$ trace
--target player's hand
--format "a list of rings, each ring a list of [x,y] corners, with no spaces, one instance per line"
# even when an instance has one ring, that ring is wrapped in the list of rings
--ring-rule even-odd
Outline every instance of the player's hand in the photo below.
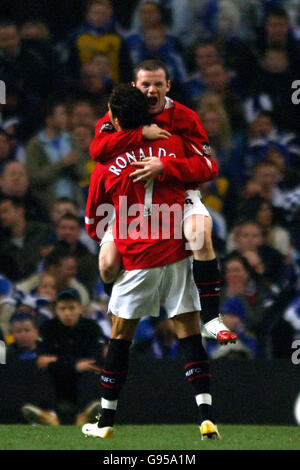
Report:
[[[146,187],[150,185],[149,179],[154,179],[162,173],[164,168],[162,163],[158,157],[147,157],[142,160],[138,162],[132,162],[131,165],[137,167],[138,169],[129,175],[133,180],[134,183],[140,182],[147,179]]]
[[[43,355],[39,357],[38,356],[37,362],[37,366],[42,369],[46,369],[51,362],[56,362],[57,360],[57,356],[47,356]]]
[[[147,125],[143,126],[142,131],[142,137],[145,139],[149,140],[164,139],[168,139],[172,134],[166,130],[165,130],[161,128],[157,125],[155,124],[150,124],[152,125]]]
[[[96,361],[92,359],[82,359],[77,362],[75,366],[76,371],[80,373],[85,372],[94,372],[98,374],[101,371],[99,367],[95,365]]]

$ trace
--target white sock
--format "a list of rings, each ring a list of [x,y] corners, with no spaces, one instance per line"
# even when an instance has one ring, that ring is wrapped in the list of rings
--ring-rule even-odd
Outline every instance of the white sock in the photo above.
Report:
[[[101,398],[101,405],[102,409],[106,409],[115,410],[117,409],[118,400],[107,400],[103,398]]]
[[[207,393],[204,393],[196,395],[196,402],[199,407],[202,404],[212,405],[212,398],[211,394]]]

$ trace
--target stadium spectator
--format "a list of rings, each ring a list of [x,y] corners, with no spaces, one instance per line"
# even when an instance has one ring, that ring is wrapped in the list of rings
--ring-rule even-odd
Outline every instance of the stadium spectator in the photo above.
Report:
[[[157,25],[155,26],[147,27],[144,32],[143,38],[140,42],[140,46],[135,48],[135,55],[133,58],[133,66],[137,66],[142,61],[155,58],[164,62],[168,68],[171,80],[175,82],[175,85],[186,80],[186,68],[183,60],[181,56],[175,48],[172,41],[168,40],[166,29],[164,25]]]
[[[43,418],[47,421],[54,425],[57,424],[57,417],[52,408],[54,401],[54,396],[51,390],[49,381],[43,372],[38,369],[36,364],[37,356],[37,348],[39,333],[36,323],[32,315],[18,310],[11,318],[11,330],[13,337],[13,343],[7,347],[6,360],[6,365],[0,376],[1,395],[0,416],[1,422],[21,423],[25,422],[23,415],[24,407],[28,402],[43,408]]]
[[[290,91],[291,85],[298,77],[298,72],[293,69],[290,62],[288,51],[283,48],[273,46],[269,46],[265,51],[259,67],[256,71],[259,75],[256,81],[252,85],[254,84],[254,89],[256,94],[267,94],[271,100],[274,119],[275,123],[281,131],[292,131],[296,132],[299,126],[295,122],[299,114],[291,99],[291,95]]]
[[[292,336],[293,340],[299,340],[300,338],[300,297],[299,292],[298,290],[295,296],[290,303],[286,308],[283,314],[283,316],[284,320],[290,324],[292,328]]]
[[[142,340],[140,339],[135,342],[133,348],[136,353],[146,355],[150,358],[163,359],[163,358],[178,359],[179,357],[179,345],[177,337],[174,328],[172,320],[166,318],[156,322],[152,335],[147,339]]]
[[[26,147],[26,161],[33,193],[39,195],[46,207],[52,198],[65,196],[75,198],[79,204],[83,204],[81,192],[77,183],[83,175],[84,167],[84,163],[79,151],[77,139],[70,133],[66,131],[68,119],[65,103],[60,103],[52,102],[45,111],[44,128],[36,135],[30,139]]]
[[[231,184],[239,184],[241,179],[240,174],[240,170],[237,166],[240,159],[241,147],[233,132],[231,125],[229,116],[225,109],[222,105],[211,105],[203,106],[203,103],[198,113],[206,131],[211,145],[218,162],[219,170],[220,174],[226,178],[231,180]]]
[[[73,32],[70,38],[70,42],[78,59],[80,64],[84,64],[88,63],[96,53],[101,52],[106,53],[109,59],[112,78],[115,83],[121,81],[125,82],[131,80],[131,65],[128,50],[125,42],[117,31],[115,19],[113,15],[112,2],[109,0],[90,0],[87,5],[85,17],[85,22],[80,28]]]
[[[58,221],[55,230],[55,235],[57,240],[56,247],[65,247],[68,252],[76,258],[78,267],[78,278],[88,289],[92,296],[98,274],[98,257],[96,254],[92,254],[86,246],[80,241],[81,229],[80,221],[76,215],[66,213]]]
[[[69,122],[70,130],[72,131],[78,126],[83,126],[90,127],[94,130],[95,122],[97,119],[96,110],[92,102],[85,100],[76,100],[72,102],[70,107]]]
[[[260,186],[260,191],[259,195],[271,202],[282,192],[279,185],[282,179],[282,175],[280,171],[277,166],[273,163],[265,160],[261,160],[263,161],[257,163],[253,169],[253,172],[251,180],[256,183]]]
[[[97,112],[97,114],[106,108],[107,100],[112,87],[111,81],[107,81],[106,74],[100,73],[98,65],[92,60],[81,65],[79,73],[79,78],[71,90],[68,96],[72,99],[75,96],[78,101],[87,101],[92,102]]]
[[[228,1],[217,0],[213,2],[207,2],[203,12],[203,22],[207,29],[206,37],[214,40],[218,48],[219,54],[226,68],[230,71],[233,76],[234,87],[239,93],[244,94],[248,91],[251,83],[255,76],[257,66],[257,62],[255,57],[247,42],[241,39],[240,30],[240,26],[241,14],[235,1],[227,0]]]
[[[3,170],[7,163],[13,159],[13,157],[11,151],[11,140],[9,134],[7,134],[4,130],[0,129],[0,174],[2,174]]]
[[[137,8],[139,18],[135,23],[135,28],[125,37],[130,51],[132,63],[134,67],[143,61],[149,59],[159,59],[164,61],[167,66],[170,76],[173,81],[172,89],[170,92],[170,96],[176,99],[186,101],[183,83],[186,79],[186,65],[185,56],[180,43],[174,34],[169,30],[168,9],[161,3],[149,0],[140,2]]]
[[[140,61],[138,58],[141,52],[141,49],[145,40],[145,33],[148,29],[163,28],[165,29],[165,41],[169,47],[176,52],[181,52],[181,47],[177,38],[172,34],[168,28],[169,23],[167,17],[167,12],[163,5],[157,1],[143,0],[138,6],[136,10],[137,16],[134,20],[132,29],[126,36],[126,41],[130,51],[133,65],[136,66]]]
[[[20,32],[16,23],[12,21],[2,21],[0,25],[0,54],[1,58],[0,69],[0,74],[2,79],[6,84],[7,88],[11,87],[16,91],[19,101],[17,107],[23,119],[22,126],[22,135],[27,138],[37,127],[39,123],[39,108],[42,104],[42,100],[46,99],[54,91],[54,85],[53,81],[54,75],[50,65],[46,57],[35,49],[21,41]],[[30,109],[25,108],[30,105]],[[31,117],[32,121],[28,121]]]
[[[227,222],[223,214],[223,205],[227,195],[228,183],[227,179],[223,177],[218,177],[217,179],[211,182],[201,184],[201,195],[203,202],[208,209],[213,222],[212,235],[213,243],[219,260],[225,253],[226,249],[226,242],[228,234],[227,226]]]
[[[274,221],[276,220],[274,209],[269,201],[259,197],[257,198],[253,198],[249,200],[247,205],[244,206],[244,216],[247,211],[247,215],[257,221],[262,228],[264,244],[272,247],[281,253],[288,264],[290,262],[291,250],[292,248],[289,234],[287,230]]]
[[[220,96],[223,105],[229,117],[232,128],[235,132],[242,132],[245,127],[245,122],[242,108],[239,95],[237,93],[231,82],[231,77],[228,69],[220,63],[218,63],[207,66],[203,74],[206,87],[206,91],[210,91],[216,93]]]
[[[42,40],[49,39],[50,37],[50,32],[45,23],[42,22],[37,20],[33,20],[29,21],[24,22],[22,26],[20,30],[20,35],[22,39],[27,40]]]
[[[55,308],[55,318],[43,324],[40,332],[41,340],[38,345],[38,357],[37,364],[40,369],[47,370],[53,381],[57,403],[56,410],[59,415],[59,406],[65,401],[73,405],[75,413],[75,424],[81,425],[91,418],[91,414],[99,410],[99,399],[97,400],[99,393],[99,376],[103,362],[102,346],[101,345],[102,333],[97,323],[90,319],[83,318],[83,308],[79,294],[75,289],[69,288],[59,292]],[[40,415],[39,409],[36,414],[37,421]]]
[[[265,273],[266,279],[270,282],[275,282],[281,279],[285,275],[284,264],[284,258],[280,252],[269,245],[264,243],[263,232],[259,223],[248,219],[236,223],[228,237],[227,244],[227,253],[231,253],[233,251],[238,251],[242,256],[245,251],[252,250],[257,251],[262,258],[266,268]]]
[[[16,160],[14,160],[7,163],[0,178],[0,193],[3,196],[13,197],[21,200],[24,204],[28,220],[49,223],[49,218],[47,208],[41,204],[40,199],[32,194],[32,191],[30,186],[27,168],[24,164]]]
[[[13,197],[3,196],[0,200],[0,214],[1,230],[0,234],[1,240],[0,256],[1,262],[1,272],[13,281],[19,281],[34,273],[41,258],[41,248],[45,242],[49,234],[49,229],[46,225],[39,222],[29,221],[26,214],[24,201]]]
[[[55,230],[55,227],[61,217],[67,214],[72,214],[78,218],[80,218],[80,209],[75,201],[71,199],[67,198],[59,198],[52,201],[51,200],[50,215],[51,222],[53,226],[53,230]],[[92,254],[96,254],[98,252],[97,245],[94,241],[90,239],[84,227],[82,227],[80,231],[80,239],[79,237],[80,242],[84,244],[89,250]]]
[[[268,47],[280,47],[285,49],[288,54],[291,66],[297,73],[299,69],[300,46],[298,40],[296,39],[290,26],[290,22],[288,14],[285,9],[279,6],[280,7],[273,8],[268,11],[265,18],[264,23],[258,35],[257,35],[253,45],[258,54],[262,57]]]
[[[261,111],[254,118],[249,125],[248,134],[244,151],[243,164],[243,172],[246,177],[252,176],[255,164],[264,159],[268,159],[267,155],[270,150],[274,149],[281,153],[284,159],[282,169],[285,173],[290,167],[293,170],[299,170],[300,150],[299,140],[296,134],[291,132],[284,132],[276,127],[273,118],[273,113],[265,111]]]
[[[108,57],[106,53],[102,52],[97,52],[99,53],[94,54],[90,61],[90,63],[94,64],[98,69],[99,74],[102,78],[103,76],[104,82],[109,86],[107,87],[112,87],[114,83],[111,74],[110,62]]]
[[[7,133],[10,138],[11,156],[19,161],[23,163],[25,162],[25,151],[24,146],[19,137],[19,133],[20,121],[18,117],[12,116],[2,122],[2,129]]]
[[[54,273],[45,271],[40,273],[38,283],[36,290],[35,297],[37,299],[37,303],[36,308],[38,311],[37,313],[43,314],[44,318],[52,318],[54,315],[54,308],[55,302],[57,298],[59,283],[58,279]]]
[[[206,86],[204,82],[203,74],[207,66],[216,64],[221,62],[221,58],[218,52],[216,45],[213,41],[203,41],[195,44],[193,47],[191,55],[191,65],[192,71],[188,76],[185,85],[186,95],[191,105],[202,96],[205,90]]]
[[[245,257],[238,253],[232,253],[225,259],[223,264],[224,276],[224,288],[221,297],[222,305],[230,299],[239,299],[243,305],[242,315],[238,315],[242,321],[243,328],[238,321],[237,326],[247,332],[243,339],[245,340],[245,345],[247,345],[246,339],[248,335],[247,333],[251,333],[256,337],[259,342],[259,346],[261,353],[266,346],[262,343],[265,339],[262,330],[265,319],[265,299],[269,291],[268,284],[255,276],[254,272],[247,261]],[[248,338],[254,349],[250,346],[255,357],[258,352],[255,343],[253,344],[251,339]],[[223,311],[227,313],[233,313],[231,308],[226,304]],[[228,318],[228,322],[232,319]]]
[[[87,196],[86,190],[89,185],[91,174],[95,166],[95,162],[90,158],[89,152],[89,148],[94,136],[94,130],[89,126],[84,125],[80,124],[73,128],[73,134],[77,137],[79,143],[80,151],[83,157],[85,166],[85,176],[79,183],[82,188],[85,200]]]
[[[4,340],[10,333],[10,319],[15,310],[15,302],[13,296],[13,283],[9,279],[4,276],[0,274],[0,329]]]
[[[59,289],[71,287],[75,288],[79,293],[83,305],[86,306],[90,303],[90,297],[87,288],[77,279],[78,271],[78,267],[76,257],[68,252],[65,248],[59,247],[51,250],[49,254],[46,256],[43,267],[44,271],[48,271],[54,274],[58,280]],[[27,293],[34,292],[37,288],[39,284],[40,274],[36,273],[16,284],[17,289],[26,294]]]
[[[167,2],[161,2],[158,0],[140,0],[133,12],[131,22],[131,32],[139,32],[143,26],[158,24],[163,20],[170,30],[170,33],[178,39],[183,46],[191,46],[198,37],[199,25],[199,20],[201,19],[202,5],[188,0],[170,0]]]

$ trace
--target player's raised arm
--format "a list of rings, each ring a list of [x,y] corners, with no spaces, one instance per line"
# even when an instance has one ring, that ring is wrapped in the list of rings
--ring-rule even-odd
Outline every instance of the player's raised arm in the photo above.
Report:
[[[124,152],[127,148],[134,147],[142,140],[142,127],[133,130],[119,131],[115,131],[114,127],[109,118],[107,113],[103,118],[99,120],[96,126],[95,135],[90,146],[90,154],[93,160],[100,162],[105,162],[111,159],[113,155]]]
[[[129,148],[133,149],[141,145],[143,139],[153,140],[158,139],[167,139],[171,134],[167,131],[158,127],[155,123],[147,126],[141,126],[135,129],[116,131],[109,118],[108,112],[103,118],[99,120],[96,126],[95,135],[90,147],[90,154],[93,160],[103,163],[111,159],[113,155],[124,153]]]
[[[184,159],[173,160],[162,156],[161,161],[163,165],[163,174],[159,177],[160,181],[170,178],[174,178],[185,183],[190,183],[194,182],[199,183],[203,183],[216,178],[219,172],[217,163],[212,158],[204,156],[201,160],[198,155],[193,155]]]
[[[217,177],[218,175],[218,165],[211,157],[203,153],[201,154],[199,149],[195,145],[191,144],[189,151],[190,156],[186,158],[186,152],[183,146],[182,140],[177,136],[173,136],[172,138],[176,143],[176,158],[165,156],[158,158],[154,157],[146,158],[139,162],[133,162],[131,165],[136,168],[130,176],[134,182],[139,182],[144,180],[157,178],[162,181],[173,178],[185,183],[190,183],[194,182],[201,183],[209,181]]]

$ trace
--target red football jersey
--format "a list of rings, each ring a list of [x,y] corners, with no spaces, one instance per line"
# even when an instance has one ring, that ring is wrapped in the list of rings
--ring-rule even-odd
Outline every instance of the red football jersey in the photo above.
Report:
[[[108,223],[106,209],[111,213],[114,206],[116,214],[114,230],[114,239],[118,250],[122,257],[123,265],[126,270],[145,269],[161,266],[179,261],[190,255],[185,249],[186,241],[183,236],[181,223],[185,192],[185,183],[173,178],[157,178],[152,188],[145,190],[144,183],[133,183],[129,176],[136,169],[129,164],[133,161],[138,161],[147,156],[160,156],[163,163],[180,178],[191,181],[198,180],[203,173],[203,163],[198,157],[194,157],[194,164],[188,166],[182,139],[174,135],[167,140],[143,141],[139,148],[135,145],[125,152],[118,154],[103,164],[97,164],[92,174],[86,210],[86,228],[90,236],[99,242],[103,235]],[[206,163],[207,169],[210,165]]]
[[[194,111],[178,102],[166,97],[165,108],[160,114],[153,117],[153,122],[172,133],[181,136],[183,140],[187,157],[197,155],[199,159],[205,157],[211,159],[211,152],[208,137],[199,117]],[[90,154],[93,159],[100,162],[104,162],[110,159],[112,154],[124,152],[128,148],[134,148],[141,145],[142,139],[142,127],[132,130],[126,130],[115,132],[107,113],[103,118],[99,120],[96,126],[94,138],[90,146]],[[207,175],[209,179],[198,181],[200,182],[212,180],[216,175]],[[192,184],[187,184],[186,189],[195,187],[198,185]]]

